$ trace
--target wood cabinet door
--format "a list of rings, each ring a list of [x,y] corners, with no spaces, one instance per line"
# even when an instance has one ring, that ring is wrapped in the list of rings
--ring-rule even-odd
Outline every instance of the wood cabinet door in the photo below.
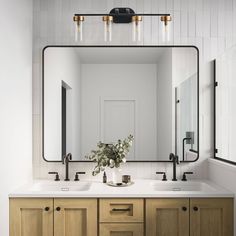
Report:
[[[53,236],[53,199],[43,199],[31,198],[33,199],[25,198],[18,198],[16,199],[10,199],[10,236]]]
[[[142,223],[101,223],[100,226],[100,236],[144,236],[144,232],[143,225]]]
[[[184,199],[178,198],[180,199],[146,199],[146,236],[189,236],[189,199]]]
[[[98,226],[97,222],[98,218],[97,213],[97,199],[54,199],[54,235],[57,236],[97,236],[97,228]]]
[[[191,199],[190,202],[190,236],[233,236],[233,199],[220,198],[214,199],[208,198],[203,199]]]

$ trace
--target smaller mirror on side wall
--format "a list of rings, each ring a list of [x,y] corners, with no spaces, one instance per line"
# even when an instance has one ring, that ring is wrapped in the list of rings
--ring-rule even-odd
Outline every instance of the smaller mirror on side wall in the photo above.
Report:
[[[235,137],[236,129],[236,108],[235,104],[236,98],[236,79],[236,46],[235,46],[225,51],[221,56],[219,56],[215,61],[215,79],[214,83],[215,87],[215,110],[214,114],[215,126],[214,131],[215,129],[215,158],[236,165],[236,141]]]
[[[181,161],[195,161],[198,157],[199,146],[198,103],[199,96],[198,91],[199,82],[198,61],[198,51],[195,47],[135,46],[131,47],[113,46],[109,47],[103,46],[51,46],[45,48],[43,53],[43,157],[48,161],[61,161],[63,155],[69,152],[73,154],[73,161],[86,161],[85,157],[91,150],[96,149],[96,144],[100,141],[106,143],[113,143],[130,135],[134,136],[133,146],[127,158],[128,161],[169,161],[169,153],[176,153]]]

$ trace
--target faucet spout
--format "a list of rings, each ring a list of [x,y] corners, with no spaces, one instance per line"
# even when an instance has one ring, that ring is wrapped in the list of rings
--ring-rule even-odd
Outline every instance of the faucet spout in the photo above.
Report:
[[[179,165],[179,160],[178,156],[172,153],[170,153],[169,158],[173,163],[173,176],[172,181],[177,181],[176,174],[176,167],[178,163]]]
[[[61,163],[65,164],[65,177],[64,181],[69,181],[70,180],[69,177],[69,163],[72,159],[72,155],[73,154],[69,153],[63,157],[63,162]]]

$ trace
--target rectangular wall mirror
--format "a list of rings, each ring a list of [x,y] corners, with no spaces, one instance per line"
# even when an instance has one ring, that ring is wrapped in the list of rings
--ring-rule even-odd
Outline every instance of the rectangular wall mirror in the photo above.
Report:
[[[235,119],[236,121],[236,108],[235,104],[236,98],[236,80],[235,82],[236,74],[236,47],[232,47],[224,52],[224,53],[215,60],[215,123],[215,158],[236,165],[236,140],[234,135],[236,130]]]
[[[86,161],[85,157],[91,150],[96,148],[97,142],[111,143],[126,138],[130,133],[135,137],[132,149],[128,157],[128,161],[140,161],[165,162],[169,161],[169,153],[176,153],[181,161],[191,162],[198,160],[199,145],[199,54],[196,47],[188,46],[174,47],[164,46],[49,46],[43,49],[43,156],[46,161],[61,161],[64,154],[72,153],[73,161]]]

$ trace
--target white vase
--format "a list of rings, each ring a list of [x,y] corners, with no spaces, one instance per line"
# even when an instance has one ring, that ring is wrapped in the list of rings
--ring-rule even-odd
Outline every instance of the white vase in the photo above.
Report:
[[[112,168],[112,182],[116,184],[117,183],[122,183],[122,172],[121,174],[122,170],[119,168],[114,168],[116,167]]]

